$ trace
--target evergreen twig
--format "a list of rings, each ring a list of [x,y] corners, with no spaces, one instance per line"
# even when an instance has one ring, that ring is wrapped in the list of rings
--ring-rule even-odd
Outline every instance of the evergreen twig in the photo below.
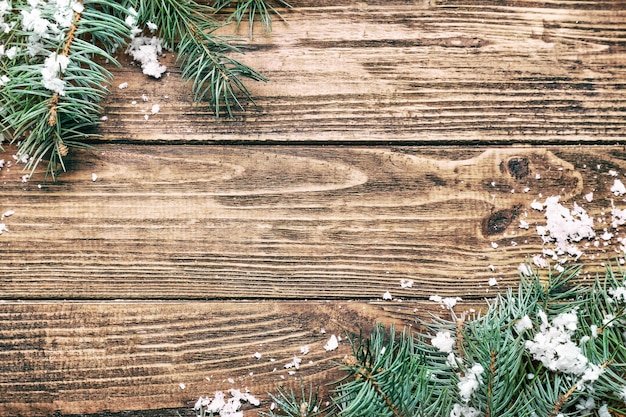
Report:
[[[286,20],[281,14],[277,7],[291,8],[292,6],[284,0],[275,0],[273,5],[271,1],[265,0],[214,0],[213,5],[218,12],[234,5],[234,9],[227,20],[235,20],[235,30],[237,31],[246,16],[248,17],[249,31],[250,38],[252,38],[255,19],[257,14],[264,30],[268,34],[272,29],[272,20],[271,15],[276,14],[284,23]]]
[[[621,268],[618,275],[609,267],[603,280],[599,276],[591,286],[573,285],[581,267],[572,267],[560,273],[549,272],[547,277],[540,276],[536,269],[531,277],[523,276],[519,288],[498,296],[488,307],[487,311],[463,322],[460,327],[454,315],[450,321],[440,319],[422,323],[427,332],[419,334],[405,330],[399,335],[393,330],[377,326],[368,340],[352,338],[354,356],[343,365],[348,374],[337,383],[331,412],[344,417],[387,416],[400,417],[545,417],[626,416],[626,280]],[[283,403],[293,397],[283,394]]]

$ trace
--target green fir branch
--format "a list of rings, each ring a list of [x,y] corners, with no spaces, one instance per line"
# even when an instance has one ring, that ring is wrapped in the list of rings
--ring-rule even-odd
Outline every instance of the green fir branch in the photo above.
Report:
[[[436,319],[421,323],[426,332],[418,333],[405,329],[399,336],[393,328],[387,330],[378,325],[367,340],[352,337],[353,355],[343,367],[348,373],[337,383],[330,413],[345,417],[383,416],[406,417],[545,417],[626,416],[626,281],[623,271],[608,268],[603,279],[599,277],[590,285],[575,285],[574,281],[580,273],[581,267],[573,267],[560,272],[551,270],[544,277],[535,269],[530,276],[522,275],[519,287],[498,296],[488,306],[486,311],[468,319],[456,317],[453,311],[451,320]],[[296,410],[295,396],[282,392],[281,397],[283,407]]]
[[[233,12],[229,16],[228,21],[235,20],[235,29],[237,32],[241,24],[247,16],[248,20],[250,40],[252,39],[254,23],[257,15],[264,31],[268,33],[272,31],[272,14],[276,14],[284,23],[286,20],[277,8],[291,8],[292,6],[284,0],[275,0],[273,5],[270,0],[214,0],[213,5],[217,12],[234,6]]]

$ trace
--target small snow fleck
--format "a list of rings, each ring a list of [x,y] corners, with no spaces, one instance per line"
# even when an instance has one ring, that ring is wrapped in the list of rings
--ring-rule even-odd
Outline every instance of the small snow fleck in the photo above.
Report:
[[[610,190],[616,196],[621,196],[625,194],[626,194],[626,187],[619,179],[615,179],[614,183]]]
[[[607,404],[603,404],[598,410],[598,416],[601,417],[612,417],[612,416],[608,409],[608,405]]]
[[[187,386],[183,383],[180,383],[179,386],[181,390],[184,390],[186,387]]]
[[[284,367],[285,369],[294,368],[297,370],[299,370],[302,359],[294,355],[292,361],[284,365]]]
[[[491,242],[492,249],[493,248],[495,249],[499,247],[498,243],[494,242]]]
[[[455,344],[455,340],[448,331],[441,331],[436,333],[436,335],[431,341],[432,346],[436,347],[440,352],[451,353],[452,349]]]
[[[534,210],[542,211],[544,208],[544,204],[541,203],[536,200],[533,200],[532,204],[531,202],[531,208],[536,209]]]
[[[530,276],[534,273],[533,272],[531,268],[528,264],[524,263],[521,263],[518,267],[518,271],[522,274],[526,276]]]
[[[326,351],[330,351],[334,350],[338,348],[338,343],[339,343],[337,338],[333,333],[325,345],[324,348]]]
[[[382,297],[384,301],[385,300],[392,300],[392,296],[390,292],[388,291],[384,293]]]
[[[144,118],[146,121],[149,120],[149,115],[147,114],[143,116],[145,117]]]
[[[401,279],[400,282],[401,287],[404,288],[410,288],[412,287],[414,282],[413,280],[409,280]]]
[[[523,191],[524,193],[528,193],[530,190],[530,188],[528,187],[524,188]]]
[[[0,218],[1,219],[5,219],[3,218],[9,217],[15,214],[16,213],[12,210],[7,210],[9,211],[4,212]]]
[[[252,356],[257,359],[261,359],[262,358],[262,354],[258,352],[255,352],[254,356],[253,354]]]
[[[519,228],[524,229],[529,229],[529,223],[523,220],[520,220]]]
[[[98,177],[99,176],[95,173],[92,173],[91,176],[92,183],[93,182],[97,181]]]
[[[149,101],[149,97],[145,94],[142,94],[141,99],[145,102]]]
[[[485,369],[480,364],[476,363],[467,371],[465,375],[461,377],[458,383],[459,395],[465,402],[468,402],[473,394],[479,386],[481,382],[481,376]]]
[[[541,176],[538,172],[535,176],[536,181],[537,180],[540,180],[541,178]]]
[[[303,355],[305,355],[309,353],[309,346],[307,345],[300,347],[300,353]]]
[[[4,223],[0,223],[0,235],[4,232],[8,232],[9,230]]]
[[[128,82],[124,82],[118,85],[119,90],[120,89],[125,89],[129,87]]]
[[[515,329],[518,334],[522,333],[525,329],[526,330],[532,329],[533,325],[531,320],[529,316],[527,315],[526,315],[520,319],[515,325]]]
[[[613,236],[613,234],[608,232],[609,231],[605,231],[600,237],[605,241],[606,241],[610,240]]]
[[[108,116],[103,116],[99,119],[102,121],[106,121],[108,120]]]
[[[495,268],[496,269],[494,265],[490,264],[489,266],[488,264],[488,268],[493,272],[495,272]]]
[[[136,99],[135,101],[134,99],[132,102],[131,100],[131,105],[136,105],[137,103]]]
[[[585,200],[586,198],[587,202],[592,202],[593,200],[593,192],[589,192],[589,193],[585,195]]]
[[[548,261],[542,256],[540,255],[534,255],[532,259],[533,259],[533,262],[537,267],[542,268],[547,268],[549,265]],[[528,275],[530,274],[525,274]]]
[[[320,331],[321,334],[326,334],[326,330],[323,328],[321,328]]]
[[[154,104],[151,109],[151,113],[154,115],[160,112],[160,108],[159,104]]]
[[[611,176],[616,177],[618,175],[617,171],[613,170],[610,170],[608,171]]]
[[[489,279],[488,284],[490,286],[494,286],[498,284],[497,279],[494,277],[493,277]]]

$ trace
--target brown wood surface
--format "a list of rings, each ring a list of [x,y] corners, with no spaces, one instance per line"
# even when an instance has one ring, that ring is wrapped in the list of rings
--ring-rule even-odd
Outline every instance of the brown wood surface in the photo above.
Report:
[[[205,105],[194,106],[170,55],[166,59],[171,74],[158,81],[145,78],[135,66],[116,69],[111,95],[106,100],[97,151],[72,151],[67,161],[68,170],[56,183],[44,182],[40,171],[24,183],[20,165],[6,164],[0,171],[0,214],[15,211],[0,221],[7,226],[0,239],[0,415],[190,415],[197,397],[230,388],[248,388],[268,407],[268,393],[281,384],[297,388],[299,376],[323,389],[341,375],[337,365],[351,350],[345,338],[336,352],[322,349],[329,335],[368,329],[376,322],[414,325],[432,313],[450,314],[428,299],[432,294],[463,297],[459,311],[484,306],[484,299],[518,283],[518,263],[548,247],[534,229],[546,219],[529,204],[557,194],[568,209],[579,203],[595,218],[598,237],[607,229],[613,237],[592,239],[581,258],[586,267],[579,280],[590,279],[608,262],[619,262],[624,231],[610,225],[610,208],[626,209],[626,202],[609,191],[615,179],[626,181],[626,149],[620,145],[626,131],[626,7],[622,1],[302,1],[285,14],[290,25],[275,22],[272,35],[255,34],[250,51],[240,58],[270,78],[269,84],[249,84],[257,105],[231,119],[215,119]],[[284,366],[296,355],[304,360],[293,376]],[[8,146],[0,157],[11,162],[15,148]],[[402,288],[401,279],[415,281],[412,287]],[[159,114],[149,114],[154,103],[161,105]],[[310,345],[310,354],[300,355],[302,345]],[[389,290],[395,301],[380,299]],[[529,229],[520,229],[520,219],[529,223]]]
[[[109,117],[102,129],[105,140],[119,141],[218,142],[318,142],[382,143],[397,142],[428,143],[498,143],[595,142],[620,140],[626,133],[626,109],[624,91],[626,76],[626,7],[622,1],[561,2],[557,1],[423,1],[406,2],[304,1],[294,3],[295,9],[285,13],[289,25],[275,21],[271,35],[256,34],[242,60],[269,78],[270,83],[248,83],[259,109],[250,106],[233,120],[225,118],[215,120],[206,106],[195,106],[179,78],[179,70],[170,65],[170,76],[159,80],[147,79],[138,68],[127,67],[114,71],[116,79],[104,113]],[[160,104],[161,112],[146,123],[144,117],[154,104]],[[116,87],[125,81],[130,88],[121,91]]]

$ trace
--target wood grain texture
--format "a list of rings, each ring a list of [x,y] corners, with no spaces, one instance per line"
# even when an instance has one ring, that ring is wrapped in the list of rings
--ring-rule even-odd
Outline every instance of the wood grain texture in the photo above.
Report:
[[[375,321],[391,321],[401,317],[409,323],[433,310],[433,303],[388,304],[384,307],[374,304],[340,302],[307,304],[279,302],[233,302],[111,303],[96,302],[92,303],[2,303],[0,309],[0,415],[28,415],[77,414],[128,411],[138,411],[140,415],[191,415],[193,405],[200,396],[212,396],[216,390],[247,389],[262,401],[262,409],[267,409],[271,401],[267,393],[280,386],[299,388],[299,380],[321,386],[321,395],[328,396],[326,384],[340,378],[339,362],[352,352],[345,332],[358,332],[360,327],[368,331]],[[343,338],[337,351],[325,351],[324,346],[332,333]],[[295,356],[303,360],[298,369],[285,367]],[[256,416],[257,408],[247,406],[249,416]],[[301,346],[308,346],[310,352],[302,355]],[[253,357],[258,351],[260,358]]]
[[[374,299],[391,290],[395,297],[424,299],[435,293],[481,299],[490,289],[488,279],[497,277],[502,288],[518,282],[517,266],[526,256],[540,254],[545,246],[534,227],[545,224],[544,214],[530,208],[531,203],[557,194],[569,209],[577,202],[597,218],[597,242],[591,241],[581,260],[601,269],[600,264],[619,256],[621,230],[610,227],[610,207],[625,205],[611,193],[613,169],[621,178],[626,171],[623,147],[523,148],[399,148],[108,146],[97,152],[76,153],[75,166],[56,183],[40,184],[35,177],[24,185],[16,168],[0,170],[5,183],[1,210],[15,210],[15,214],[4,220],[10,231],[0,235],[0,267],[11,274],[1,282],[3,299]],[[415,288],[400,288],[400,279],[419,281]],[[606,241],[599,238],[607,227],[614,236]],[[595,196],[591,204],[583,197],[592,190]],[[529,230],[519,228],[521,219],[529,223]],[[99,176],[93,183],[91,172]]]
[[[619,142],[626,133],[626,100],[623,93],[626,82],[626,8],[621,1],[555,2],[551,1],[468,1],[360,2],[348,1],[314,2],[300,1],[286,15],[288,26],[276,21],[271,35],[256,34],[248,52],[240,59],[270,78],[270,83],[248,83],[259,108],[250,107],[233,120],[226,118],[215,119],[205,105],[194,106],[170,55],[165,60],[171,72],[161,80],[148,79],[132,66],[116,70],[112,93],[105,104],[107,120],[99,130],[106,141],[119,141],[189,143],[193,142],[364,143],[474,143]],[[161,106],[159,115],[149,115],[153,103]],[[130,85],[125,91],[116,88],[122,81]]]

